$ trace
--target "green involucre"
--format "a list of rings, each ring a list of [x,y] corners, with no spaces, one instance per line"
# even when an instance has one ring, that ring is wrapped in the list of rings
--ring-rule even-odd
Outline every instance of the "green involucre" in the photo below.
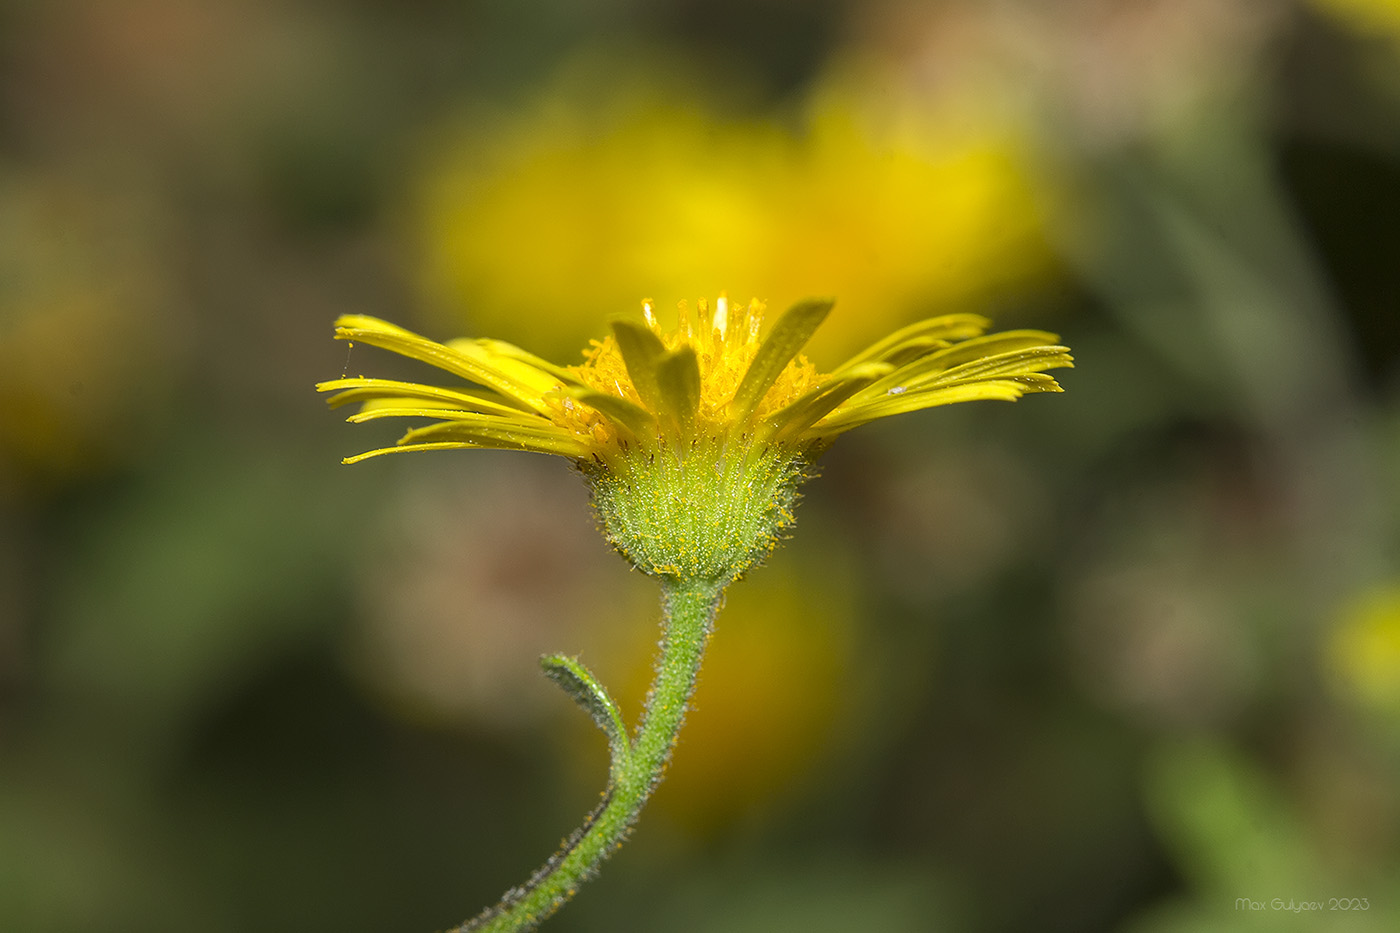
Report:
[[[783,529],[792,524],[798,484],[806,477],[806,460],[787,447],[775,445],[759,450],[731,449],[720,440],[700,439],[681,456],[663,445],[649,451],[633,450],[628,457],[605,468],[584,466],[604,535],[635,567],[650,575],[677,582],[708,581],[722,586],[734,580],[772,551]]]

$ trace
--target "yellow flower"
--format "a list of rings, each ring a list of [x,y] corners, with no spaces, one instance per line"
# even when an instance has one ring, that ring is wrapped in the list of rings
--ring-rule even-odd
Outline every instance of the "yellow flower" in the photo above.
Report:
[[[1027,393],[1063,391],[1046,370],[1072,366],[1068,348],[1056,345],[1057,336],[1036,329],[984,334],[989,322],[976,314],[956,314],[925,320],[895,332],[826,375],[820,373],[800,351],[831,309],[831,301],[804,301],[787,311],[760,342],[764,307],[758,300],[732,308],[722,296],[710,313],[703,299],[694,318],[682,304],[679,325],[667,333],[660,328],[650,301],[643,304],[645,324],[624,320],[612,321],[613,335],[592,343],[583,365],[559,367],[506,342],[488,339],[461,339],[439,344],[371,316],[347,315],[337,321],[336,338],[386,348],[476,383],[476,387],[439,387],[359,376],[319,383],[318,391],[336,391],[329,404],[365,403],[351,423],[386,417],[428,417],[437,423],[409,431],[394,445],[345,458],[348,464],[385,453],[445,448],[498,448],[527,450],[613,465],[632,452],[666,445],[678,451],[700,439],[786,446],[799,453],[819,452],[841,433],[878,418],[945,404],[980,399],[1014,400]]]
[[[1346,23],[1358,31],[1370,34],[1400,36],[1400,0],[1312,0],[1312,4],[1327,14]]]
[[[1331,673],[1339,691],[1363,705],[1382,710],[1393,710],[1400,706],[1400,585],[1392,584],[1368,591],[1349,606],[1331,636],[1329,647]]]
[[[640,725],[630,736],[617,703],[577,659],[554,654],[541,659],[545,670],[607,735],[612,756],[604,801],[539,872],[459,930],[530,930],[556,910],[621,842],[660,778],[695,688],[699,667],[725,589],[764,556],[791,521],[798,487],[812,458],[847,430],[882,417],[959,401],[1018,398],[1028,392],[1061,391],[1047,371],[1073,364],[1054,334],[1027,330],[986,335],[987,320],[961,313],[930,319],[892,333],[831,372],[822,374],[801,352],[831,309],[830,300],[803,300],[782,314],[763,337],[764,306],[756,301],[733,307],[721,296],[712,309],[702,300],[693,315],[683,303],[676,328],[663,331],[648,300],[641,321],[614,320],[610,336],[592,343],[581,366],[558,366],[502,340],[466,339],[440,344],[375,318],[349,315],[338,320],[336,337],[377,346],[431,364],[469,383],[442,387],[362,376],[320,383],[333,405],[361,403],[351,422],[387,417],[427,418],[433,423],[407,431],[397,445],[346,458],[349,463],[388,452],[452,448],[506,448],[566,456],[586,477],[605,536],[636,568],[659,579],[663,593],[663,638]]]
[[[646,293],[673,288],[678,295],[704,294],[709,282],[724,281],[733,293],[767,295],[780,308],[811,293],[839,295],[862,314],[835,316],[813,342],[838,357],[920,316],[986,309],[1039,286],[1054,273],[1045,212],[1055,195],[1021,126],[976,88],[960,87],[953,97],[972,106],[931,105],[902,89],[893,76],[834,69],[784,117],[739,117],[719,104],[725,75],[689,74],[673,60],[651,64],[644,53],[573,62],[556,80],[497,119],[474,119],[457,132],[444,128],[421,165],[412,217],[422,293],[433,321],[513,340],[547,355],[569,351],[595,333],[610,313]]]
[[[956,314],[925,320],[892,333],[829,373],[820,373],[801,351],[833,306],[829,300],[806,300],[784,313],[761,340],[764,304],[732,305],[722,296],[712,309],[702,300],[693,315],[683,303],[676,328],[662,330],[650,302],[643,302],[643,321],[614,320],[611,335],[592,343],[581,366],[557,366],[509,343],[488,339],[458,339],[442,345],[373,317],[344,316],[337,323],[337,338],[377,346],[437,367],[474,385],[436,386],[357,376],[319,384],[333,406],[363,403],[350,422],[390,417],[428,418],[433,423],[410,430],[395,445],[346,458],[347,464],[390,452],[460,448],[505,448],[559,455],[575,460],[589,479],[610,540],[637,566],[650,574],[732,580],[771,546],[776,530],[790,523],[796,485],[809,462],[842,433],[875,419],[950,403],[982,399],[1014,400],[1029,392],[1062,391],[1046,370],[1073,365],[1054,334],[1031,330],[984,334],[989,322],[976,314]]]

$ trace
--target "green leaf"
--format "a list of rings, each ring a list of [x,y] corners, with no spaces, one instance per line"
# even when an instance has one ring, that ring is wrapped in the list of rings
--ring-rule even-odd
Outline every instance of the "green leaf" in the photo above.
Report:
[[[757,408],[763,397],[782,372],[808,341],[830,311],[834,303],[832,299],[807,299],[797,303],[780,317],[761,345],[730,404],[730,414],[737,421],[746,421]]]
[[[546,676],[558,684],[571,699],[590,716],[608,738],[615,772],[630,754],[627,732],[620,710],[607,691],[581,663],[578,659],[561,655],[549,655],[541,658],[541,665]]]

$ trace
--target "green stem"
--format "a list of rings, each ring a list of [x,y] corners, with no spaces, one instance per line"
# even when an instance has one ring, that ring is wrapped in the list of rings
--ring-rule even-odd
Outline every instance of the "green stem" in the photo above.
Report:
[[[664,587],[663,643],[654,678],[636,736],[622,753],[614,752],[612,777],[602,803],[526,883],[505,893],[501,901],[474,919],[454,929],[451,933],[510,933],[532,929],[559,909],[622,843],[661,777],[687,710],[723,588],[710,581],[665,582]]]

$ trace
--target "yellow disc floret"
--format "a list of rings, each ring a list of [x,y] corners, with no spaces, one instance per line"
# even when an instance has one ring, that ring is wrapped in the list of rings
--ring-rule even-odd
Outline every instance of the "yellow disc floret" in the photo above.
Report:
[[[681,302],[676,327],[663,332],[649,300],[642,303],[646,330],[657,339],[652,351],[662,351],[676,360],[693,354],[698,381],[692,421],[674,424],[681,439],[723,439],[751,422],[760,421],[783,409],[819,385],[824,378],[804,355],[798,353],[788,360],[752,410],[740,421],[733,403],[761,348],[759,338],[766,306],[756,299],[732,312],[726,296],[719,297],[712,314],[705,299],[699,301],[693,317],[686,302]],[[686,402],[667,398],[659,388],[651,392],[637,385],[617,335],[591,341],[583,364],[569,367],[569,372],[595,394],[611,396],[643,410],[660,424],[659,438],[665,440],[668,410]],[[547,396],[549,417],[560,427],[613,453],[638,441],[645,446],[647,439],[603,416],[597,407],[580,403],[562,384],[554,394]],[[636,368],[643,351],[634,351],[631,366]],[[650,368],[643,361],[640,378],[647,379]]]

